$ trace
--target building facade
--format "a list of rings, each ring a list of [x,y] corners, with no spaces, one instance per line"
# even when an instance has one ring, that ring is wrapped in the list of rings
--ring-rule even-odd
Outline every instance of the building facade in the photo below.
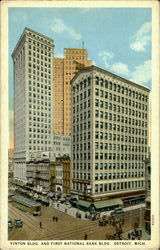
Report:
[[[145,161],[145,187],[146,191],[145,208],[145,218],[144,216],[145,224],[145,229],[146,231],[150,236],[151,232],[151,157],[148,157]]]
[[[36,160],[32,161],[28,161],[27,164],[27,175],[26,173],[27,181],[28,185],[33,188],[33,189],[42,192],[46,192],[51,191],[55,188],[52,188],[52,179],[54,179],[54,172],[52,172],[52,171],[54,167],[54,163],[49,160]]]
[[[14,145],[15,153],[14,174],[14,178],[21,181],[26,182],[26,163],[30,158],[30,154],[36,151],[47,152],[52,152],[53,124],[53,57],[54,47],[53,40],[30,29],[25,28],[12,54],[14,69]]]
[[[8,149],[8,173],[9,183],[13,181],[14,166],[14,149]]]
[[[82,69],[72,80],[72,159],[71,176],[72,180],[71,187],[71,192],[79,195],[83,199],[97,200],[145,194],[145,170],[144,161],[147,156],[148,143],[148,105],[149,89],[94,66]]]
[[[92,65],[92,61],[87,59],[87,50],[85,49],[73,49],[65,48],[64,51],[64,58],[54,58],[54,133],[64,135],[71,135],[71,86],[70,82],[76,73],[81,69],[88,66]]]
[[[66,136],[57,134],[53,134],[53,156],[54,158],[59,157],[63,157],[61,156],[65,155],[71,156],[71,136]]]
[[[66,194],[70,194],[71,180],[71,161],[69,156],[63,156],[62,160],[63,166],[63,193]]]

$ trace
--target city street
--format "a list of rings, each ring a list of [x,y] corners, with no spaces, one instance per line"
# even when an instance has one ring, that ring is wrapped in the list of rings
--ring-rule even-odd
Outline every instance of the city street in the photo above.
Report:
[[[9,229],[9,240],[84,240],[84,235],[86,231],[88,236],[87,240],[106,240],[106,235],[113,235],[115,232],[115,227],[108,225],[104,227],[99,226],[98,220],[92,221],[75,218],[63,212],[61,212],[54,208],[50,207],[42,207],[42,212],[40,216],[33,216],[25,212],[23,212],[16,208],[11,204],[9,204],[9,215],[12,219],[19,218],[23,221],[23,228],[17,228]],[[144,209],[139,209],[130,211],[124,213],[124,221],[123,232],[126,232],[133,228],[135,222],[139,222],[141,227],[143,225]],[[57,217],[59,221],[53,221],[53,216]],[[40,228],[40,220],[42,223],[42,228]]]

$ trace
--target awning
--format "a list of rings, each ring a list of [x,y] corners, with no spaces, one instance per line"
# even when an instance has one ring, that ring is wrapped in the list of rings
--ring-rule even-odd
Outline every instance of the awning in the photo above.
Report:
[[[65,201],[67,199],[63,198],[60,198],[59,201]]]
[[[53,192],[49,192],[47,195],[47,196],[52,198],[54,195],[54,193]]]
[[[25,183],[14,181],[14,184],[22,187],[25,186]]]
[[[118,205],[123,205],[123,203],[121,199],[110,199],[112,200],[102,201],[92,203],[94,204],[94,205],[97,209],[101,208],[110,207]]]
[[[77,199],[78,201],[78,196],[77,195],[73,195],[69,198],[72,199]]]
[[[51,202],[48,200],[42,200],[43,203],[48,204]]]
[[[151,202],[151,197],[149,196],[144,200],[147,202]]]
[[[76,205],[86,207],[88,208],[91,204],[91,202],[86,201],[82,200],[78,200],[78,203],[77,201]]]

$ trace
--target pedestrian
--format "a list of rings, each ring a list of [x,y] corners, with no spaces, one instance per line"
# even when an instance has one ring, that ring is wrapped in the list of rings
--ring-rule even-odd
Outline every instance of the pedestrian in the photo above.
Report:
[[[85,231],[84,239],[87,240],[88,236],[86,232]]]
[[[42,222],[40,222],[40,228],[42,228]]]
[[[53,215],[53,223],[55,219],[55,218]]]

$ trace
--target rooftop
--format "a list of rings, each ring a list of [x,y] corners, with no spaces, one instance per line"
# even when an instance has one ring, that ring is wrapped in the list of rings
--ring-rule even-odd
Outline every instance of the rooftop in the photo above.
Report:
[[[141,89],[146,91],[149,92],[150,92],[150,89],[144,86],[137,83],[131,81],[115,74],[103,69],[93,65],[92,66],[86,67],[78,71],[76,75],[75,75],[71,81],[71,83],[73,83],[81,73],[91,72],[95,70],[96,71],[98,71],[104,74],[107,74],[112,77],[118,80],[120,80],[127,83],[128,84],[133,85],[135,87],[141,88]]]

